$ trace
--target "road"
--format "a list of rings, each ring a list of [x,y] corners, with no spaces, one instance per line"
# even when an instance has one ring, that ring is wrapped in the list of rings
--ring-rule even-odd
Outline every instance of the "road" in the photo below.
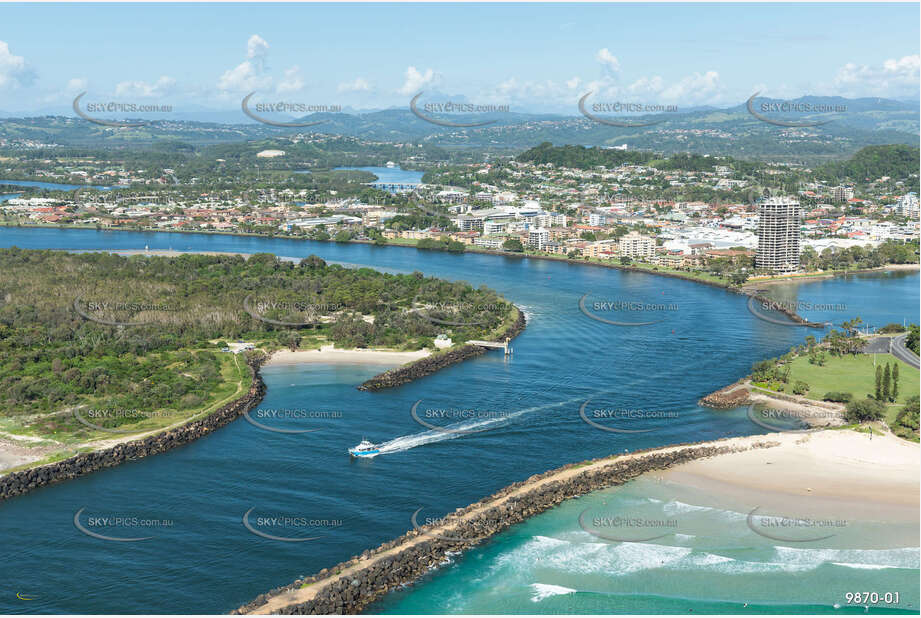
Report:
[[[905,347],[906,334],[896,336],[892,340],[892,354],[917,369],[921,368],[921,362],[919,362],[919,357],[917,356],[910,350]]]
[[[910,350],[905,347],[905,342],[906,334],[902,334],[894,337],[878,337],[869,341],[861,351],[866,354],[877,353],[891,353],[897,358],[917,369],[921,368],[921,364],[918,357]]]

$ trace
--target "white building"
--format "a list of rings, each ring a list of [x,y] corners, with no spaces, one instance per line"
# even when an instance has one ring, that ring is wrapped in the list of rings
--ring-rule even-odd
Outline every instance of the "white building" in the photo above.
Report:
[[[785,197],[774,197],[764,200],[759,207],[759,240],[756,258],[756,267],[767,269],[777,272],[793,272],[799,269],[802,210],[798,201]]]
[[[913,219],[919,218],[919,201],[918,196],[913,193],[908,193],[900,197],[895,208],[899,215]]]
[[[549,230],[542,228],[529,230],[528,237],[528,245],[538,250],[543,250],[545,246],[550,240]]]
[[[838,186],[833,189],[833,197],[834,201],[841,202],[846,202],[854,197],[854,190],[852,187],[844,186]]]
[[[589,216],[589,225],[594,226],[602,226],[606,225],[607,221],[607,217],[604,215],[596,213],[591,213]]]
[[[621,256],[633,258],[643,259],[652,258],[655,254],[655,242],[653,238],[632,231],[619,239],[619,251]]]

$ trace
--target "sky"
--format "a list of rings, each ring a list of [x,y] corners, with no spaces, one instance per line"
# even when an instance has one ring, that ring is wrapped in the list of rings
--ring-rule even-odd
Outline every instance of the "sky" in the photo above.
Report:
[[[0,111],[63,114],[78,93],[87,92],[86,101],[171,105],[174,110],[214,109],[239,111],[241,97],[256,91],[254,100],[310,105],[336,105],[359,110],[406,106],[417,92],[441,93],[453,101],[508,105],[511,111],[576,112],[579,97],[591,91],[593,101],[672,105],[682,108],[738,105],[756,92],[778,99],[814,95],[919,100],[919,4],[844,3],[784,4],[239,4],[0,4]]]

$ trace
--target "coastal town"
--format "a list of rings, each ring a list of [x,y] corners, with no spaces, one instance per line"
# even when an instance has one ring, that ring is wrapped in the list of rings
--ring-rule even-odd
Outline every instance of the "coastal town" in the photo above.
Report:
[[[0,521],[11,559],[3,561],[0,613],[16,616],[314,615],[423,616],[698,616],[916,614],[921,606],[921,113],[918,3],[682,2],[423,2],[47,3],[5,3],[0,14]]]
[[[918,174],[912,178],[870,177],[857,186],[827,182],[818,171],[775,164],[756,169],[706,157],[673,160],[673,165],[634,164],[582,167],[532,162],[521,157],[474,165],[426,164],[418,159],[384,164],[411,179],[385,183],[366,171],[367,179],[349,179],[326,191],[280,187],[198,190],[203,181],[195,176],[180,182],[175,169],[133,170],[95,165],[51,165],[33,170],[36,181],[70,188],[46,197],[32,187],[27,195],[11,192],[0,197],[0,216],[6,224],[87,227],[106,229],[239,233],[327,240],[398,244],[453,251],[498,251],[688,271],[733,272],[745,277],[800,271],[799,252],[806,264],[851,248],[872,249],[882,244],[918,242],[919,234]],[[790,207],[798,253],[780,262],[769,256],[755,261],[764,206],[780,199]],[[285,150],[267,149],[256,153],[255,160],[284,160]],[[424,174],[401,169],[401,165],[428,168]],[[706,199],[681,198],[698,194]]]

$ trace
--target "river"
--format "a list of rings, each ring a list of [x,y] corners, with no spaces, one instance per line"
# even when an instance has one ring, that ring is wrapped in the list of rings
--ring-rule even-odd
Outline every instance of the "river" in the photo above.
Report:
[[[760,320],[746,308],[746,297],[690,281],[551,261],[476,254],[457,255],[404,248],[218,235],[0,228],[0,246],[83,250],[156,249],[274,253],[295,258],[315,254],[328,260],[401,272],[415,272],[492,287],[524,309],[529,321],[509,360],[494,351],[405,386],[376,393],[359,392],[354,387],[382,367],[343,365],[272,366],[262,371],[269,391],[259,410],[308,410],[340,413],[323,419],[296,417],[263,421],[283,429],[320,429],[314,433],[288,434],[263,430],[242,419],[185,447],[35,491],[1,504],[2,574],[7,592],[0,597],[0,611],[52,613],[225,613],[263,592],[353,556],[411,529],[411,515],[421,507],[420,519],[441,516],[513,482],[567,463],[638,448],[764,432],[739,410],[724,412],[697,407],[698,398],[748,373],[753,362],[782,353],[817,331]],[[840,321],[858,315],[874,324],[917,320],[919,277],[917,271],[855,276],[816,284],[785,285],[783,293],[825,307],[840,296],[848,307],[804,313],[807,318]],[[580,419],[579,408],[588,398],[607,407],[672,411],[672,416],[647,422],[647,433],[627,434],[597,430]],[[426,408],[496,412],[480,433],[460,434],[426,431],[409,413],[418,400]],[[143,529],[144,542],[111,542],[85,535],[74,526],[75,514],[83,508],[80,521],[108,516],[161,521]],[[668,603],[646,605],[616,594],[583,607],[592,611],[666,610]],[[387,598],[377,611],[450,611],[453,605],[407,603],[412,594]],[[345,450],[365,438],[391,445],[387,453],[371,460],[351,461]],[[541,611],[526,594],[518,605],[499,599],[470,606],[477,611]],[[652,324],[624,327],[588,318],[578,304],[586,293],[586,310],[605,317]],[[275,541],[250,532],[241,521],[246,512],[259,531],[290,538],[317,537],[305,542]],[[420,599],[441,598],[425,594],[428,584],[419,587]],[[484,549],[500,552],[502,539]],[[485,590],[497,582],[479,580]]]

